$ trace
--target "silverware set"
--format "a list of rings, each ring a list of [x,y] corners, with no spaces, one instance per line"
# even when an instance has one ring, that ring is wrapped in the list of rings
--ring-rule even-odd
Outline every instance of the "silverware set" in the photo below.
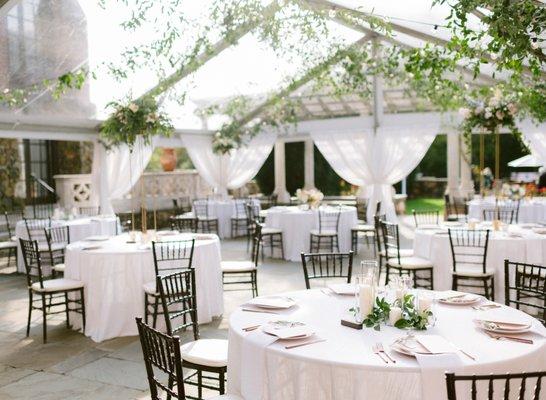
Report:
[[[387,364],[391,363],[396,364],[396,360],[389,355],[384,349],[383,344],[379,342],[379,343],[374,344],[372,347],[373,352],[386,364]]]
[[[250,332],[255,330],[259,328],[262,325],[253,325],[255,326],[251,326],[243,328],[241,329],[246,332]]]
[[[476,306],[472,306],[473,309],[479,311],[484,311],[497,308],[501,308],[501,305],[495,304],[484,304],[486,305]]]
[[[534,344],[533,340],[519,337],[496,334],[491,332],[485,331],[486,334],[492,338],[496,340],[506,340],[518,342],[528,344]]]

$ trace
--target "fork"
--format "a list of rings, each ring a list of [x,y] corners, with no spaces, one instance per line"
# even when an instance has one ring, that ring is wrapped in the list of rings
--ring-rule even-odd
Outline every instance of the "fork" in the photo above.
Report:
[[[384,354],[392,363],[396,363],[396,360],[391,357],[390,354],[385,351],[384,348],[383,344],[381,342],[377,342],[379,343],[376,343],[377,348],[379,352]]]
[[[492,338],[496,340],[502,340],[502,339],[519,342],[521,343],[532,344],[534,343],[533,340],[524,338],[515,337],[511,336],[499,335],[489,332],[486,331],[485,333]]]
[[[377,346],[377,344],[374,344],[372,347],[373,352],[386,364],[390,363],[389,362],[388,359],[384,357],[380,350]]]

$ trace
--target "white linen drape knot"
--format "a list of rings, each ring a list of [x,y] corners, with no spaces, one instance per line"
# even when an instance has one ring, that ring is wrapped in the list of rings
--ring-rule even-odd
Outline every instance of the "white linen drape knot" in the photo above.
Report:
[[[226,154],[221,155],[214,153],[212,143],[212,136],[208,135],[187,135],[181,138],[195,167],[202,178],[220,194],[227,194],[227,189],[236,189],[242,186],[252,179],[257,173],[271,151],[275,142],[277,135],[274,133],[261,133],[255,137],[245,146],[233,150]]]

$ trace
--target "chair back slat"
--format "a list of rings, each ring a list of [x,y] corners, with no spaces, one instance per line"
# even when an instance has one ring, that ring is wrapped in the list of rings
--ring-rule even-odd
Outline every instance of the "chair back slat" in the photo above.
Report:
[[[506,224],[511,224],[516,222],[516,209],[496,207],[489,209],[483,209],[483,220],[486,221],[500,220],[502,222]]]
[[[29,241],[30,240],[34,240],[41,244],[48,243],[45,235],[45,229],[51,227],[51,218],[37,219],[32,219],[24,218],[26,228]]]
[[[414,218],[415,226],[418,227],[421,225],[439,225],[439,210],[420,210],[422,211],[411,210]]]
[[[197,199],[193,201],[193,208],[194,214],[196,218],[208,218],[213,217],[213,213],[211,208],[210,205],[210,201],[206,199]]]
[[[9,240],[16,235],[16,223],[24,219],[24,215],[22,211],[12,211],[10,212],[4,212],[4,217],[5,223],[3,231],[0,233],[2,240]]]
[[[519,389],[516,394],[518,400],[522,400],[531,397],[526,395],[528,388],[532,388],[531,395],[533,400],[537,400],[541,398],[541,379],[546,376],[546,371],[537,371],[539,372],[478,375],[457,375],[453,373],[446,373],[446,380],[447,396],[448,400],[457,400],[457,392],[461,396],[460,399],[468,398],[469,394],[472,400],[484,399],[511,400],[510,394],[513,381],[515,387],[519,383]],[[502,386],[502,398],[493,395],[495,381]]]
[[[83,206],[78,208],[78,214],[82,216],[91,217],[97,216],[100,215],[101,209],[100,211],[100,206]]]
[[[490,230],[456,229],[448,229],[451,251],[452,255],[453,271],[461,270],[463,268],[471,268],[478,272],[486,274],[486,263]]]
[[[39,282],[41,288],[43,288],[44,275],[43,273],[41,259],[37,241],[28,240],[20,238],[19,241],[23,258],[28,287],[31,287],[33,283]]]
[[[381,230],[386,257],[387,259],[392,258],[396,258],[399,264],[400,262],[400,245],[399,228],[398,224],[392,223],[387,222],[383,220],[381,223]]]
[[[174,271],[184,270],[192,267],[193,258],[195,243],[195,239],[191,239],[187,240],[177,240],[160,242],[152,241],[152,247],[155,272],[156,276],[168,274]]]
[[[171,230],[175,230],[179,232],[186,233],[193,233],[197,232],[197,219],[193,217],[179,216],[170,216],[170,224]]]
[[[34,219],[47,219],[52,217],[54,212],[54,204],[33,204],[33,209]]]
[[[247,215],[246,204],[252,204],[249,199],[235,199],[234,201],[235,213],[235,217],[239,219],[246,219]]]
[[[151,400],[160,400],[160,390],[166,392],[169,397],[173,397],[180,400],[185,400],[185,394],[183,378],[182,361],[180,350],[180,341],[179,337],[173,337],[162,333],[154,329],[143,323],[141,318],[136,318],[140,341],[142,349],[150,391]],[[157,370],[165,374],[167,382],[156,374]]]
[[[188,328],[192,328],[195,341],[199,338],[199,331],[197,317],[196,295],[195,284],[195,269],[189,269],[162,276],[157,276],[157,283],[164,312],[165,320],[168,334],[172,335],[177,332],[185,330]]]
[[[546,267],[527,263],[512,262],[506,259],[504,263],[505,289],[505,304],[508,306],[514,306],[538,319],[546,326]]]
[[[351,251],[347,253],[301,253],[304,276],[307,289],[310,289],[310,281],[314,279],[343,278],[346,278],[348,284],[350,283],[352,274],[353,256],[353,252]]]
[[[319,232],[321,233],[331,231],[338,232],[340,218],[341,212],[341,207],[339,206],[337,207],[321,207],[318,212],[319,220]]]
[[[51,265],[55,265],[57,264],[64,263],[65,248],[70,242],[70,238],[69,227],[65,225],[61,226],[57,226],[44,229],[45,236],[47,242]]]

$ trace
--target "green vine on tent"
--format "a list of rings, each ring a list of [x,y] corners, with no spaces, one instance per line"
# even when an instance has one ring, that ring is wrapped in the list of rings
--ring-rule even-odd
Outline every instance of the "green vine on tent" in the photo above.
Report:
[[[108,148],[115,147],[125,144],[132,148],[135,144],[138,137],[142,137],[145,144],[151,144],[153,137],[158,135],[163,136],[169,136],[173,133],[174,128],[170,120],[166,114],[160,110],[158,105],[153,97],[149,96],[124,103],[114,101],[109,103],[108,106],[114,108],[114,113],[100,126],[100,134],[102,143]]]

